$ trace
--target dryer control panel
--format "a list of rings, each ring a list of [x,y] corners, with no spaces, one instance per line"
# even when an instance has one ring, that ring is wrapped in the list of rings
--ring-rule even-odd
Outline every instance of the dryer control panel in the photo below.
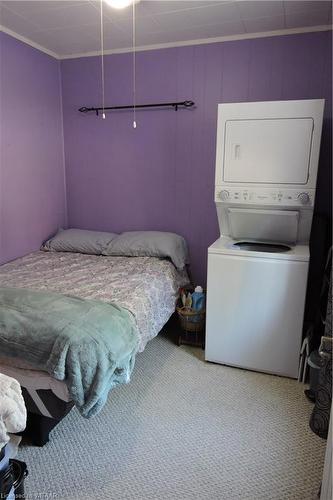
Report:
[[[255,188],[255,189],[240,187],[230,187],[223,185],[225,186],[216,186],[215,195],[215,202],[224,202],[230,204],[270,205],[279,206],[313,207],[314,201],[315,190],[284,189],[272,188]]]

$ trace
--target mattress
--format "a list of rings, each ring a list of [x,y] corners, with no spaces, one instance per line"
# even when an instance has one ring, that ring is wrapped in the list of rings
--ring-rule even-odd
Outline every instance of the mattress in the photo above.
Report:
[[[15,361],[8,358],[0,358],[0,372],[14,378],[20,383],[27,410],[32,413],[36,413],[49,418],[60,419],[72,408],[73,404],[70,399],[66,384],[55,379],[45,372],[24,368],[19,368],[15,365]]]
[[[75,253],[49,252],[38,251],[4,265],[0,266],[0,283],[2,287],[10,287],[27,288],[40,291],[47,290],[83,298],[115,303],[129,310],[135,316],[139,338],[139,351],[143,350],[147,342],[159,333],[174,311],[179,287],[188,284],[187,272],[177,270],[172,263],[166,260],[152,257],[118,257],[87,255]],[[67,411],[71,403],[65,382],[56,380],[47,373],[31,369],[23,360],[3,358],[0,352],[0,371],[17,379],[22,385],[28,410],[49,417],[58,418]]]

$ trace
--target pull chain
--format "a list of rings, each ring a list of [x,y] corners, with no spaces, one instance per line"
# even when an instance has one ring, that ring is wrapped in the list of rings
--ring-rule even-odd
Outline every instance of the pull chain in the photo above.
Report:
[[[101,66],[102,96],[102,118],[104,119],[106,118],[105,111],[105,85],[104,64],[104,36],[103,15],[103,1],[105,0],[100,0],[100,24],[101,46]]]
[[[132,40],[133,48],[132,46],[133,60],[133,127],[135,130],[137,126],[136,119],[136,29],[135,8],[135,0],[132,0]]]

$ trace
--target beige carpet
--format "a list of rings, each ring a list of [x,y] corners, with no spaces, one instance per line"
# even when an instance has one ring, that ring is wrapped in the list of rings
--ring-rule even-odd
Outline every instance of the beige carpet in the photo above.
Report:
[[[245,499],[254,500],[315,500],[321,480],[325,443],[308,428],[308,421],[312,406],[303,395],[304,386],[292,380],[206,363],[200,359],[201,351],[176,346],[164,336],[159,336],[148,345],[144,353],[139,354],[131,384],[116,389],[109,398],[109,402],[98,416],[86,421],[75,410],[54,430],[51,441],[42,449],[26,446],[20,449],[19,458],[28,464],[29,475],[26,481],[26,489],[31,498],[82,499],[177,500],[193,499],[220,500]]]

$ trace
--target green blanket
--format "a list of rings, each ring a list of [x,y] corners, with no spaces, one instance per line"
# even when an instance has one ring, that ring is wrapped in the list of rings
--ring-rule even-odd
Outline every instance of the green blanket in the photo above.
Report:
[[[72,399],[82,415],[88,418],[98,413],[105,403],[109,391],[115,386],[129,381],[138,347],[138,333],[133,315],[127,310],[116,305],[95,300],[87,300],[56,293],[35,291],[17,288],[0,288],[0,353],[5,356],[22,358],[37,369],[46,371],[56,379],[65,381]]]

